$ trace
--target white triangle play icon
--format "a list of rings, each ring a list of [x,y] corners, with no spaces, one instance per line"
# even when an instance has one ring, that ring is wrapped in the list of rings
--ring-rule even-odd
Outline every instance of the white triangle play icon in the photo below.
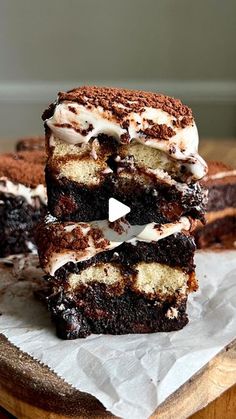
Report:
[[[113,222],[124,216],[130,212],[131,211],[129,207],[117,200],[113,198],[110,198],[109,201],[109,221],[112,222]]]

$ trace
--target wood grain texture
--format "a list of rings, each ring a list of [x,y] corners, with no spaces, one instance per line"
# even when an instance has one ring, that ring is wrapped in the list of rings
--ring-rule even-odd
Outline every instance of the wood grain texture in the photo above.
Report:
[[[0,335],[0,404],[19,419],[45,418],[56,419],[69,418],[73,419],[86,418],[106,418],[111,416],[95,398],[90,395],[75,390],[52,372],[46,367],[33,360],[29,355],[24,354],[8,342],[6,338]],[[236,419],[236,387],[232,388],[219,398],[220,395],[236,383],[236,342],[234,342],[208,364],[162,404],[153,415],[153,419],[184,419],[192,415],[191,419]],[[221,160],[236,167],[236,141],[224,139],[226,140],[202,140],[200,150],[204,158],[214,160]],[[9,151],[9,143],[1,140],[0,151]],[[202,409],[214,400],[206,409]]]
[[[212,402],[205,408],[191,416],[191,419],[223,419],[221,418],[228,419],[235,419],[236,415],[236,385],[235,385],[227,391],[223,393],[224,394]]]
[[[165,419],[184,419],[206,406],[218,397],[225,391],[236,383],[236,340],[211,361],[197,374],[190,380],[180,388],[177,392],[172,395],[158,408],[156,413],[158,418]],[[199,419],[196,414],[194,419]],[[225,415],[223,419],[229,419]]]

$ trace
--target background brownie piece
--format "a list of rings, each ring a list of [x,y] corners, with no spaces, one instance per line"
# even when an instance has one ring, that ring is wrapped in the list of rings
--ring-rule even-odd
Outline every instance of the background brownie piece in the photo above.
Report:
[[[236,170],[229,166],[228,166],[221,162],[212,162],[214,161],[208,163],[209,170],[208,174],[201,182],[203,186],[208,189],[208,200],[205,226],[199,225],[196,230],[195,235],[196,242],[198,247],[206,247],[215,244],[220,243],[227,246],[233,246],[236,239]]]
[[[45,149],[45,137],[38,136],[36,137],[29,137],[23,138],[18,140],[16,146],[16,151],[20,152],[23,151],[44,151]]]
[[[1,238],[0,245],[0,258],[11,254],[24,253],[29,252],[35,249],[33,234],[32,230],[46,210],[46,192],[44,174],[45,154],[42,152],[22,152],[18,153],[11,153],[0,155],[0,234]]]

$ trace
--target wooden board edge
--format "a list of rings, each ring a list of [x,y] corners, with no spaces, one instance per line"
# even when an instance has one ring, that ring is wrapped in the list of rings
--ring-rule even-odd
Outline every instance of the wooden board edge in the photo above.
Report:
[[[185,419],[207,406],[211,402],[217,398],[236,383],[236,339],[222,352],[219,354],[174,393],[161,405],[157,409],[151,417],[153,419]]]
[[[8,412],[14,416],[18,419],[77,419],[85,419],[89,417],[84,415],[84,413],[74,416],[62,415],[48,411],[30,404],[24,401],[23,401],[12,395],[8,391],[7,392],[1,384],[0,386],[0,405]],[[106,417],[102,415],[95,415],[96,419],[103,419]]]

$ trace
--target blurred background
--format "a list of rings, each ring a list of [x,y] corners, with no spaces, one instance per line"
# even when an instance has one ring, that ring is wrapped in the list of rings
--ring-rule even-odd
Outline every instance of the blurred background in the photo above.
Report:
[[[218,139],[236,137],[236,0],[230,0],[89,0],[0,0],[0,47],[1,51],[0,70],[0,139],[9,139],[9,147],[14,138],[43,133],[41,114],[48,103],[54,100],[58,91],[71,88],[81,84],[92,84],[129,87],[163,92],[180,98],[193,108],[201,137]]]

